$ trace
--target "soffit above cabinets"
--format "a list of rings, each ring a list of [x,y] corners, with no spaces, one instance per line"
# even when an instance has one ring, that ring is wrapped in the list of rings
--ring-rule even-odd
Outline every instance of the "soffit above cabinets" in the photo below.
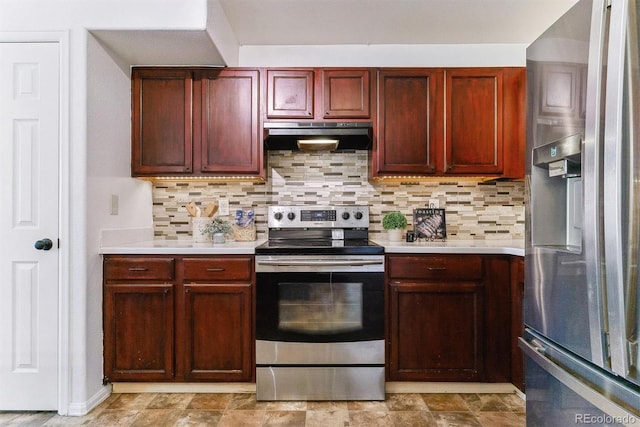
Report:
[[[160,65],[208,65],[212,66],[237,65],[236,53],[243,46],[322,46],[333,45],[356,46],[381,45],[438,45],[447,44],[528,45],[578,0],[322,0],[207,0],[207,8],[193,13],[207,13],[202,22],[203,28],[169,29],[91,29],[91,34],[121,63],[129,66]]]
[[[222,7],[240,45],[347,45],[388,44],[529,44],[578,0],[364,0],[218,0]]]
[[[206,30],[92,30],[91,33],[110,53],[115,55],[128,66],[161,65],[193,65],[224,66],[225,62]]]

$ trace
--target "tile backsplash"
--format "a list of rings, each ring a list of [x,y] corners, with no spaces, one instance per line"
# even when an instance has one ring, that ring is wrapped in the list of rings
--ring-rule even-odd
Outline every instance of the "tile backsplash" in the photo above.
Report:
[[[407,216],[411,228],[413,208],[426,207],[429,199],[438,199],[441,208],[446,209],[448,239],[524,239],[524,182],[490,182],[460,181],[444,178],[440,181],[424,182],[368,182],[368,168],[367,151],[307,153],[287,151],[268,151],[269,176],[266,182],[255,183],[247,182],[155,182],[153,189],[153,219],[155,240],[191,240],[191,222],[184,205],[193,200],[201,206],[224,197],[228,199],[232,216],[236,209],[251,209],[255,210],[258,238],[266,237],[266,206],[273,204],[304,204],[315,205],[365,204],[370,206],[370,233],[373,238],[383,232],[382,217],[388,211],[399,210]]]

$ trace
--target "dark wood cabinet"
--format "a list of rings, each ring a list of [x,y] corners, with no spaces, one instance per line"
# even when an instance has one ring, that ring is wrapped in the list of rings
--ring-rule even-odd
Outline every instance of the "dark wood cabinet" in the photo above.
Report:
[[[189,70],[173,69],[156,70],[142,69],[134,69],[132,73],[132,176],[141,176],[175,174],[189,174],[193,172],[193,123],[192,119],[193,91],[193,72]]]
[[[513,256],[511,263],[511,283],[512,305],[512,324],[511,328],[512,332],[511,344],[512,356],[512,383],[522,391],[525,392],[524,371],[524,355],[518,345],[518,339],[523,336],[524,328],[523,309],[524,287],[524,258]]]
[[[261,135],[259,128],[259,70],[228,70],[203,72],[199,81],[202,85],[201,114],[200,149],[195,151],[199,154],[198,161],[200,174],[227,174],[260,175],[263,153]]]
[[[204,176],[241,176],[264,178],[263,146],[260,127],[260,87],[259,70],[247,69],[187,69],[158,67],[154,68],[135,68],[132,73],[132,177],[172,176],[197,177]]]
[[[417,175],[435,173],[438,167],[439,150],[441,150],[443,129],[442,122],[443,102],[442,98],[443,74],[442,70],[432,69],[380,69],[377,76],[378,111],[377,132],[377,140],[372,153],[372,169],[374,177],[386,174],[402,174]]]
[[[374,123],[374,142],[371,157],[371,178],[414,176],[477,176],[520,179],[524,177],[525,104],[525,69],[516,67],[494,68],[298,68],[224,69],[142,67],[132,70],[132,176],[237,177],[264,179],[266,175],[262,130],[262,121],[369,121]],[[541,108],[547,115],[559,114],[564,105],[576,107],[576,116],[583,110],[577,90],[571,89],[583,78],[577,69],[567,83],[569,100],[556,100],[541,96]],[[548,77],[550,86],[562,85],[567,79],[563,70],[550,70]]]
[[[371,73],[369,69],[346,68],[348,69],[322,69],[320,73],[322,81],[322,110],[324,119],[369,119],[371,116]]]
[[[253,266],[252,257],[236,257],[204,258],[184,258],[184,289],[185,337],[184,342],[185,380],[232,381],[251,381],[253,374],[253,335],[252,331],[253,307]]]
[[[109,257],[104,262],[104,376],[111,381],[126,380],[147,381],[158,381],[171,380],[174,375],[174,281],[174,258]]]
[[[504,329],[504,322],[509,320],[509,260],[505,257],[470,255],[387,255],[388,311],[387,334],[387,379],[394,381],[480,381],[498,382],[508,381],[510,375],[509,354],[510,328]],[[501,306],[507,298],[506,308]]]
[[[268,119],[277,119],[281,118],[292,119],[312,119],[314,116],[314,88],[315,74],[312,69],[289,70],[267,69],[266,72],[267,100],[266,115]]]
[[[108,381],[253,381],[254,330],[253,323],[255,277],[252,256],[181,257],[161,256],[104,256],[104,375]]]
[[[501,174],[503,170],[503,73],[501,69],[448,69],[445,73],[445,85],[446,89],[445,102],[445,129],[444,172],[448,174]]]
[[[377,142],[372,154],[372,178],[381,178],[398,175],[421,176],[482,176],[516,178],[524,178],[525,112],[525,68],[409,69],[382,69],[378,71],[377,89],[379,99],[377,129]]]
[[[266,119],[303,119],[320,121],[327,120],[363,120],[371,118],[372,105],[371,70],[366,68],[302,68],[298,69],[265,69],[267,90],[266,101]]]

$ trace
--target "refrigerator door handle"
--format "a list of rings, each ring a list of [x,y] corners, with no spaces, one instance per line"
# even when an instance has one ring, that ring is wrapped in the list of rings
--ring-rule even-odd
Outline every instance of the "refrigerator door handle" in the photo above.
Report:
[[[604,256],[604,231],[602,197],[606,193],[604,189],[602,165],[603,161],[602,124],[604,97],[604,79],[605,71],[603,65],[605,51],[604,46],[610,13],[604,0],[593,0],[589,42],[589,51],[586,88],[585,129],[582,156],[583,214],[583,229],[588,231],[583,234],[583,247],[587,286],[590,342],[591,342],[591,360],[596,364],[603,367],[607,366],[606,345],[602,331],[606,323],[606,313],[604,295],[604,266],[601,261]]]
[[[638,208],[640,190],[635,182],[639,179],[640,169],[634,162],[640,148],[639,134],[640,130],[636,117],[640,110],[640,101],[637,92],[640,88],[640,80],[638,76],[638,36],[637,31],[636,0],[620,0],[612,4],[607,66],[604,136],[604,183],[605,187],[604,200],[606,280],[606,294],[612,370],[625,378],[629,378],[633,366],[639,362],[632,359],[632,342],[637,340],[638,317],[637,313],[638,295],[637,285],[638,277],[637,263],[639,259],[638,236],[640,229],[640,212]]]
[[[637,420],[636,416],[607,398],[602,394],[582,381],[571,373],[571,372],[539,352],[539,350],[522,337],[519,340],[519,346],[523,351],[525,355],[547,372],[571,390],[603,412],[611,416],[621,420],[631,420],[631,422]]]

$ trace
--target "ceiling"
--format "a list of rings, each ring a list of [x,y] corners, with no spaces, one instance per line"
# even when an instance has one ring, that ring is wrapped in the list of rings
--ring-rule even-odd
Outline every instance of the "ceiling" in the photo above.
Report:
[[[219,0],[240,45],[324,45],[347,44],[450,44],[505,43],[529,44],[578,0]]]
[[[208,0],[211,8],[227,16],[216,16],[218,24],[221,18],[225,28],[227,23],[231,35],[237,43],[230,49],[239,49],[243,46],[366,45],[501,44],[529,44],[578,0]],[[220,47],[205,28],[190,30],[96,30],[90,31],[102,45],[125,65],[226,65]]]

